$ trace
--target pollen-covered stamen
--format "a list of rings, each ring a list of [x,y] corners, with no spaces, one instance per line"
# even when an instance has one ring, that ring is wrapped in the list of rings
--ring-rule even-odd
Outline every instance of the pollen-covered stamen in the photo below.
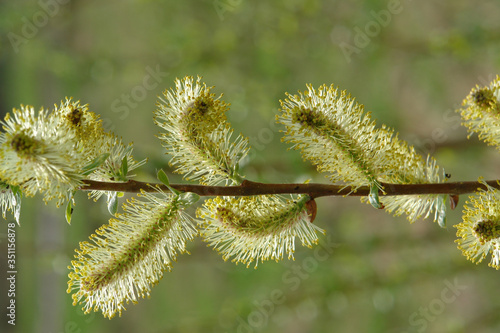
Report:
[[[20,133],[15,135],[12,139],[10,143],[11,147],[17,152],[18,156],[30,156],[34,155],[35,151],[39,147],[39,143],[34,139],[27,135],[22,133]]]
[[[473,231],[481,245],[483,245],[490,241],[495,239],[500,238],[500,221],[484,220],[485,221],[480,221],[474,226]]]

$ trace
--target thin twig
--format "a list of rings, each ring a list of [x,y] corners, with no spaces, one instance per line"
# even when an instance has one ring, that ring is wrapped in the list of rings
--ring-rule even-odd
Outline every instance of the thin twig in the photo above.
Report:
[[[346,187],[342,185],[335,185],[316,183],[282,184],[262,183],[245,180],[240,186],[212,186],[185,184],[170,184],[171,187],[183,192],[192,192],[202,196],[246,196],[270,194],[307,194],[314,198],[325,196],[366,196],[371,192],[367,186],[359,187],[356,191],[352,191],[350,187]],[[404,195],[431,194],[439,194],[460,195],[475,192],[478,188],[486,189],[485,185],[477,181],[470,181],[466,182],[457,182],[422,184],[392,184],[382,183],[383,191],[379,191],[379,195],[391,196]],[[142,182],[131,180],[122,183],[108,182],[102,182],[90,180],[83,180],[85,186],[80,190],[96,190],[126,192],[138,193],[141,189],[147,192],[156,191],[149,185],[157,185],[164,190],[168,190],[165,185]],[[490,186],[500,189],[500,186],[497,180],[485,181]]]

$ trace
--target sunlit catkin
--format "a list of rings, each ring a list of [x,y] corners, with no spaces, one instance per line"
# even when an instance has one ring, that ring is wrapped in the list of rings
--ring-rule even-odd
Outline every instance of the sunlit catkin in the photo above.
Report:
[[[125,213],[119,214],[117,219],[111,219],[109,224],[101,227],[90,238],[91,242],[82,242],[70,269],[68,288],[68,293],[74,292],[73,296],[74,304],[83,303],[83,308],[85,312],[101,310],[105,317],[112,318],[116,313],[120,315],[125,308],[124,304],[130,302],[136,303],[138,299],[149,295],[152,286],[156,284],[162,277],[165,270],[170,270],[172,262],[176,260],[177,254],[186,252],[186,242],[193,239],[197,232],[192,223],[190,217],[183,212],[182,204],[176,196],[166,194],[158,189],[158,193],[141,193],[142,200],[133,199],[124,206]]]
[[[491,258],[489,266],[500,269],[500,191],[484,183],[488,190],[479,190],[476,194],[470,196],[464,207],[462,222],[454,226],[457,230],[457,241],[458,247],[467,258],[473,262],[478,263],[482,261],[491,253]]]
[[[322,85],[317,90],[307,84],[307,90],[294,95],[287,94],[287,99],[281,102],[281,112],[277,117],[277,121],[285,126],[284,136],[282,140],[292,144],[292,148],[299,149],[304,159],[310,160],[321,172],[325,172],[331,181],[351,187],[353,191],[362,186],[367,186],[373,189],[372,194],[383,189],[382,183],[391,184],[417,184],[443,182],[441,177],[444,173],[436,164],[432,157],[425,159],[415,152],[414,148],[398,138],[394,131],[385,126],[377,128],[369,113],[365,113],[363,105],[359,104],[345,91],[340,91],[333,86]],[[383,208],[396,215],[406,214],[410,221],[414,221],[418,218],[425,217],[433,213],[435,221],[444,221],[444,195],[413,195],[401,197],[379,197],[381,205],[369,201],[378,208]]]
[[[210,92],[211,88],[201,83],[201,77],[194,81],[193,77],[186,77],[181,80],[177,79],[175,89],[164,91],[165,100],[160,98],[155,115],[154,122],[164,130],[159,137],[167,151],[171,156],[170,165],[174,166],[177,173],[183,174],[186,179],[199,181],[203,184],[212,185],[221,183],[232,184],[241,184],[242,178],[238,172],[238,163],[248,152],[248,140],[241,136],[233,137],[233,131],[228,124],[225,113],[228,108],[227,104]]]
[[[463,125],[467,127],[469,131],[469,138],[473,133],[477,133],[480,140],[486,141],[489,145],[493,145],[500,149],[500,78],[498,75],[495,80],[491,82],[489,86],[485,87],[481,87],[477,86],[472,89],[470,93],[462,103],[463,107],[457,111],[462,115]]]
[[[317,233],[325,232],[311,222],[315,214],[311,209],[315,205],[306,205],[311,199],[307,196],[303,196],[297,200],[286,200],[279,196],[271,195],[265,196],[241,197],[219,197],[205,201],[204,206],[198,210],[197,215],[202,219],[200,223],[201,229],[200,233],[206,242],[221,254],[224,260],[230,259],[236,263],[240,262],[248,266],[255,262],[255,267],[261,262],[268,260],[281,261],[286,255],[289,259],[293,259],[296,237],[305,246],[310,247],[318,242]]]
[[[16,109],[6,115],[4,121],[1,121],[4,132],[0,132],[0,179],[10,185],[20,187],[24,195],[32,196],[39,192],[43,193],[45,201],[55,199],[58,206],[67,200],[69,192],[81,186],[82,173],[81,169],[86,163],[86,156],[77,147],[77,141],[73,132],[68,132],[61,128],[58,119],[44,109],[37,112],[30,106],[21,106],[21,109]]]

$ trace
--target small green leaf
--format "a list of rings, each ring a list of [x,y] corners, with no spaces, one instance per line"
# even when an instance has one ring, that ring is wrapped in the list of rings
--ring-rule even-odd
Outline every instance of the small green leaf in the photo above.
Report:
[[[160,169],[157,174],[158,181],[159,179],[164,185],[168,186],[170,185],[168,177],[165,172],[161,169]]]
[[[108,204],[108,211],[113,215],[115,215],[117,213],[118,207],[118,203],[117,192],[113,192],[108,198],[107,202]]]
[[[239,173],[239,163],[243,156],[243,152],[242,154],[241,152],[237,154],[235,160],[236,162],[233,168],[233,174],[236,175]]]
[[[161,169],[160,169],[157,174],[157,178],[171,191],[174,195],[179,196],[182,192],[175,189],[171,187],[169,181],[168,177],[165,172]]]
[[[377,185],[377,183],[373,183],[370,188],[370,193],[368,197],[370,204],[375,208],[379,209],[383,209],[384,207],[380,202],[378,193],[379,189]]]
[[[88,165],[84,167],[83,166],[82,172],[85,176],[90,174],[96,169],[103,164],[110,155],[109,153],[103,153],[95,159]]]
[[[438,218],[438,223],[441,228],[446,229],[446,214],[440,214]]]
[[[122,160],[121,166],[120,169],[120,176],[121,180],[125,181],[127,180],[128,168],[128,161],[127,156],[124,156]]]
[[[446,228],[446,195],[444,195],[442,199],[442,200],[436,209],[437,220],[438,224],[441,228]]]
[[[14,195],[20,197],[18,198],[22,198],[22,192],[20,188],[20,186],[12,186],[11,184],[10,189]]]
[[[200,199],[200,196],[198,194],[190,192],[184,192],[179,195],[178,198],[180,204],[185,207],[190,206],[195,203]]]
[[[68,224],[71,224],[71,220],[73,211],[72,203],[73,199],[73,195],[71,195],[68,201],[65,212],[65,217]]]

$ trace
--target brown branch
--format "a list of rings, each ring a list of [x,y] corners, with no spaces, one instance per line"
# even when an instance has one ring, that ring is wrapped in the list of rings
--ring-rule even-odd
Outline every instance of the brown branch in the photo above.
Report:
[[[367,187],[360,187],[354,193],[348,186],[313,183],[305,184],[301,183],[297,184],[269,184],[249,181],[245,180],[240,186],[213,186],[182,184],[170,184],[171,187],[183,192],[192,192],[202,196],[245,196],[271,194],[307,194],[314,198],[325,196],[367,196],[371,190]],[[476,181],[470,181],[466,182],[456,182],[424,184],[392,184],[382,183],[385,192],[379,191],[379,195],[393,196],[400,195],[433,194],[439,194],[460,195],[474,192],[479,188],[486,189],[485,185]],[[131,180],[122,183],[108,182],[102,182],[90,180],[84,180],[85,186],[80,189],[85,191],[94,190],[113,191],[139,193],[141,189],[148,192],[156,191],[147,183]],[[490,186],[500,189],[500,185],[495,180],[485,182]],[[168,188],[162,184],[150,184],[153,185],[159,185],[163,190],[168,191]]]

